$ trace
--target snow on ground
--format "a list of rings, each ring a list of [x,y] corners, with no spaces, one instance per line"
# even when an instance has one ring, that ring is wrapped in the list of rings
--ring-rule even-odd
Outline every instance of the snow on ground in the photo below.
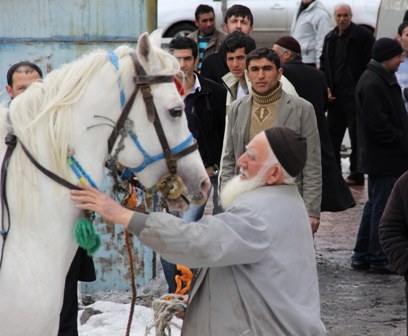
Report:
[[[125,336],[128,322],[131,298],[131,293],[126,291],[118,291],[113,290],[109,292],[97,293],[90,295],[84,295],[78,294],[86,301],[90,298],[95,301],[94,303],[81,307],[78,316],[78,326],[79,336]],[[157,271],[157,277],[148,282],[145,286],[137,289],[138,302],[143,301],[145,305],[150,307],[151,300],[158,299],[163,295],[167,293],[167,284],[159,261]],[[130,336],[145,336],[146,326],[151,326],[153,321],[153,309],[140,305],[135,305],[131,329],[130,330]],[[84,309],[98,311],[102,312],[91,316],[85,323],[81,325],[81,318],[84,313]],[[180,330],[176,327],[172,327],[172,336],[180,336]],[[172,321],[181,328],[182,324],[182,320],[174,317]],[[148,335],[156,336],[154,327]]]
[[[83,325],[78,322],[79,336],[124,336],[126,332],[129,314],[130,304],[119,303],[104,301],[98,301],[93,304],[88,306],[103,313],[91,316],[87,322]],[[133,336],[144,336],[145,334],[146,326],[149,326],[153,321],[153,309],[136,305],[135,308],[130,335]],[[180,336],[180,330],[175,327],[172,327],[172,336]],[[173,318],[173,322],[177,323],[181,327],[181,319]],[[154,328],[149,335],[154,336],[156,335]],[[79,319],[82,314],[83,310],[79,314]]]

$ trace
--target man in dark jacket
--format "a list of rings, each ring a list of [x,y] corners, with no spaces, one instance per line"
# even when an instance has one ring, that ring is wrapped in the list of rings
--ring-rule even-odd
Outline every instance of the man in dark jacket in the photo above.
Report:
[[[406,283],[405,290],[405,294],[407,306],[407,322],[408,320],[408,173],[405,173],[395,184],[388,201],[381,220],[379,228],[380,242],[385,253],[398,274],[404,276]],[[407,336],[408,334],[408,322],[407,324]]]
[[[324,77],[322,73],[314,67],[307,65],[302,62],[301,49],[300,45],[296,39],[290,36],[283,36],[275,42],[273,49],[280,57],[281,65],[283,69],[283,73],[290,82],[292,83],[300,97],[304,98],[312,104],[315,110],[320,139],[321,151],[322,179],[322,190],[321,211],[343,211],[355,205],[355,201],[349,189],[342,176],[340,167],[337,163],[328,130],[327,122],[325,114],[327,99],[327,85]]]
[[[204,4],[200,4],[196,9],[195,14],[195,25],[197,26],[197,30],[189,34],[188,37],[192,39],[197,43],[199,50],[199,61],[197,66],[197,70],[200,71],[203,60],[207,57],[219,51],[222,41],[226,33],[218,30],[215,26],[215,15],[213,7]]]
[[[320,68],[325,73],[329,88],[328,126],[338,164],[340,165],[340,150],[346,129],[348,128],[351,144],[350,167],[350,175],[346,178],[346,182],[350,185],[364,185],[364,176],[361,172],[357,172],[357,147],[355,97],[355,87],[361,75],[365,70],[371,56],[371,51],[374,40],[372,33],[362,27],[356,25],[351,21],[352,17],[352,12],[350,6],[346,4],[340,4],[335,7],[334,13],[334,17],[336,21],[336,27],[326,35],[324,42]]]
[[[369,269],[373,272],[382,273],[389,273],[393,272],[380,245],[378,231],[379,223],[387,201],[395,182],[408,168],[408,119],[401,93],[395,74],[399,66],[403,62],[402,49],[398,42],[389,38],[381,38],[374,43],[372,54],[372,59],[368,64],[367,69],[361,77],[356,88],[356,101],[359,153],[358,170],[368,175],[368,200],[365,205],[350,266],[356,269]]]
[[[179,36],[172,40],[169,45],[169,50],[179,61],[181,73],[179,79],[182,84],[183,91],[181,94],[185,104],[185,111],[189,128],[192,134],[197,141],[200,154],[213,186],[213,201],[214,205],[218,204],[218,168],[220,161],[222,149],[225,125],[225,113],[226,89],[221,85],[200,75],[194,70],[199,60],[198,54],[198,50],[196,42],[190,38]],[[190,209],[184,213],[174,214],[184,219],[188,222],[199,220],[203,215],[206,204],[200,206],[190,205]],[[170,292],[175,291],[174,274],[171,273],[176,271],[174,265],[170,265],[162,260],[162,262]]]

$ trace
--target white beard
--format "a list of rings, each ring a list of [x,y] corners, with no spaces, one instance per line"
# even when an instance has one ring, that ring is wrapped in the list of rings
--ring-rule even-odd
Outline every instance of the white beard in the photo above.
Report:
[[[225,186],[222,190],[220,194],[220,201],[223,208],[225,211],[233,203],[238,196],[244,193],[255,189],[266,184],[263,176],[263,172],[260,172],[254,177],[250,179],[241,179],[240,175],[233,177]]]

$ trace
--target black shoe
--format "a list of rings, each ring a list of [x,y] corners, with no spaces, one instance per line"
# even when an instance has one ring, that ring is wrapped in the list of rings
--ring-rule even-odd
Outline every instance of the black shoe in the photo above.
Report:
[[[391,264],[389,263],[375,263],[370,265],[370,271],[371,273],[384,274],[396,274],[395,270]]]
[[[370,269],[370,263],[367,261],[363,260],[359,260],[353,259],[351,262],[351,267],[354,269],[362,270],[366,270]]]
[[[364,186],[364,175],[361,176],[363,177],[358,176],[360,177],[349,175],[345,180],[346,184],[350,186]]]

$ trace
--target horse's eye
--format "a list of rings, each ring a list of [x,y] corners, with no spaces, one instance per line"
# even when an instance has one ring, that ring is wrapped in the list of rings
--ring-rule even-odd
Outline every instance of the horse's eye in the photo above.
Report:
[[[173,117],[180,117],[182,115],[182,111],[183,111],[182,107],[175,107],[177,108],[173,108],[169,110],[170,116]]]

